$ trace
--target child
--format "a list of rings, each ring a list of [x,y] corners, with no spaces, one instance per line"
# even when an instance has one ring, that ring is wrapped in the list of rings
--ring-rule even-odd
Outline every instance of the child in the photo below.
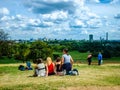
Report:
[[[61,64],[62,66],[61,60],[61,59],[62,58],[58,57],[55,63],[56,69],[56,74],[58,75],[62,75],[62,67]]]

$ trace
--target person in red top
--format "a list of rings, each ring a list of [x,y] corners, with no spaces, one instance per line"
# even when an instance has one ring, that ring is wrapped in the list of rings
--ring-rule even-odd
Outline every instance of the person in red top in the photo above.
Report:
[[[53,75],[57,74],[56,73],[55,64],[53,63],[51,58],[49,57],[47,57],[46,70],[46,76]]]

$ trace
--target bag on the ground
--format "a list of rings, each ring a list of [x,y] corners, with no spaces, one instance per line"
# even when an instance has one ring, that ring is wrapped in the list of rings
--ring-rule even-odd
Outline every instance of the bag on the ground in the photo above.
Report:
[[[70,71],[69,72],[70,75],[75,75],[73,76],[79,75],[79,73],[77,69],[74,69]]]
[[[24,71],[25,69],[26,68],[22,65],[21,64],[18,68],[18,70]]]

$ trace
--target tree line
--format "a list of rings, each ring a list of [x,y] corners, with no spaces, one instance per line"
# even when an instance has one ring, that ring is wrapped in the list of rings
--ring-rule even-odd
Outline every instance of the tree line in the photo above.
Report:
[[[83,52],[89,52],[93,53],[93,56],[96,57],[97,57],[98,52],[100,52],[102,53],[104,58],[119,57],[120,55],[120,42],[118,41],[99,41],[93,41],[79,40],[55,40],[51,40],[45,41],[39,40],[31,42],[27,41],[21,42],[23,41],[17,42],[13,40],[8,40],[8,34],[6,33],[2,30],[0,30],[0,57],[1,59],[4,55],[5,56],[9,58],[15,58],[17,60],[27,61],[28,60],[33,60],[33,61],[38,58],[43,58],[44,60],[49,56],[54,58],[60,55],[54,55],[53,52],[56,51],[61,52],[64,48],[68,48],[71,51],[78,51],[82,53]]]
[[[119,39],[118,41],[110,40],[109,41],[103,40],[97,40],[90,42],[92,41],[86,40],[53,40],[51,41],[47,41],[47,43],[51,45],[55,51],[60,51],[64,48],[68,48],[70,51],[74,51],[74,50],[78,51],[82,53],[88,52],[92,53],[94,57],[98,57],[97,56],[100,51],[102,53],[104,58],[119,57],[120,55],[120,43]]]

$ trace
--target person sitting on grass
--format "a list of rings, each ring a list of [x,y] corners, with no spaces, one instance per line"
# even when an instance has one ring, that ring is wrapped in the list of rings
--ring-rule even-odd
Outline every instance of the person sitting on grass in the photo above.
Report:
[[[70,54],[69,56],[68,49],[64,49],[63,52],[62,61],[63,67],[62,65],[62,70],[63,70],[65,75],[69,75],[69,73],[72,69],[73,60],[71,56]]]
[[[31,66],[31,65],[30,61],[27,61],[26,64],[26,68],[24,69],[29,70],[33,70]]]
[[[59,75],[63,75],[62,71],[62,67],[61,58],[59,56],[56,60],[55,64],[56,68],[56,74]]]
[[[46,76],[45,64],[43,63],[41,58],[40,58],[38,59],[37,60],[37,66],[35,68],[34,75],[32,76],[38,76],[38,77],[42,76]]]
[[[55,75],[56,74],[55,65],[52,61],[51,57],[47,57],[46,64],[46,76]]]

